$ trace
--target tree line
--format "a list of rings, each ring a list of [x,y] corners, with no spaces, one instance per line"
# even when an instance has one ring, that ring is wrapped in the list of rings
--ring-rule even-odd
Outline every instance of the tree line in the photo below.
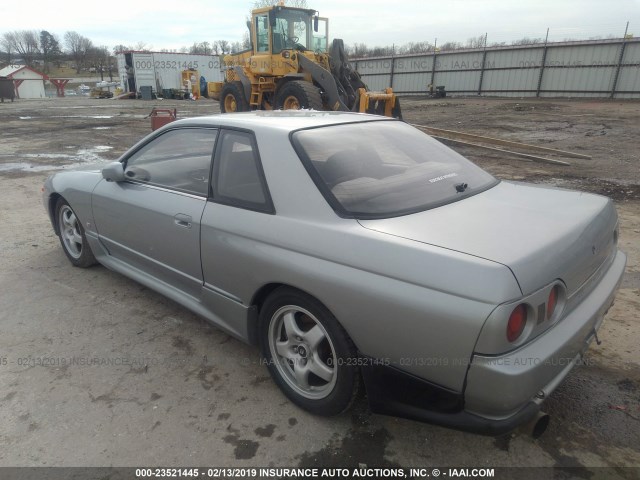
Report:
[[[190,46],[184,46],[178,49],[159,49],[154,51],[173,53],[184,53],[193,54],[214,55],[218,56],[220,55],[233,54],[251,48],[249,34],[244,34],[242,41],[231,42],[226,40],[216,40],[212,42],[205,41],[199,42],[195,42]],[[140,51],[151,51],[152,47],[139,43],[135,46],[117,45],[114,49],[114,53],[131,50]]]
[[[74,31],[67,31],[62,39],[46,30],[39,31],[35,30],[18,30],[3,33],[0,37],[0,47],[2,51],[0,58],[0,63],[11,64],[13,60],[20,59],[29,67],[41,66],[42,73],[49,73],[52,66],[60,67],[62,63],[71,60],[75,66],[76,73],[80,73],[83,69],[94,68],[103,74],[112,67],[112,56],[108,46],[95,46],[90,39]]]
[[[12,60],[20,59],[29,67],[42,66],[43,73],[49,73],[51,65],[55,65],[59,68],[63,62],[72,61],[77,73],[94,67],[97,72],[103,73],[113,68],[113,55],[125,51],[150,51],[154,48],[142,41],[132,45],[118,44],[110,50],[107,46],[97,46],[88,38],[75,31],[66,31],[62,39],[46,30],[18,30],[0,34],[0,64],[11,64]],[[487,42],[487,35],[480,35],[463,42],[448,41],[438,45],[427,41],[406,43],[401,45],[371,46],[364,43],[345,44],[346,53],[353,58],[379,57],[397,55],[405,55],[478,48],[514,45],[530,45],[544,43],[544,39],[527,37],[509,42]],[[246,31],[241,41],[222,40],[195,42],[190,46],[184,46],[178,49],[156,49],[161,52],[213,55],[217,56],[236,53],[251,48],[249,36]],[[262,0],[269,3],[274,0]]]
[[[533,45],[545,43],[545,39],[541,37],[526,37],[508,42],[504,41],[500,42],[487,42],[487,34],[469,38],[466,42],[447,41],[441,44],[432,43],[427,41],[421,42],[410,42],[402,45],[370,46],[364,43],[357,43],[349,45],[345,44],[346,53],[350,56],[356,58],[383,57],[398,55],[404,55],[430,53],[435,51],[442,52],[466,49],[472,49],[498,47],[504,46]],[[595,36],[589,38],[588,40],[596,40],[616,38],[615,35]],[[563,41],[574,41],[577,39],[571,38],[564,38]]]

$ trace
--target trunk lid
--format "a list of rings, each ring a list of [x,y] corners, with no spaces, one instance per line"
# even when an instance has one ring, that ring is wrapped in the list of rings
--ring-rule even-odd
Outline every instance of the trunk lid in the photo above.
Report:
[[[469,198],[427,211],[395,218],[359,221],[363,227],[376,231],[454,250],[500,263],[512,270],[525,296],[558,278],[566,284],[569,295],[581,286],[616,249],[614,234],[617,223],[617,215],[613,204],[608,198],[592,194],[511,182],[502,182],[493,188]]]

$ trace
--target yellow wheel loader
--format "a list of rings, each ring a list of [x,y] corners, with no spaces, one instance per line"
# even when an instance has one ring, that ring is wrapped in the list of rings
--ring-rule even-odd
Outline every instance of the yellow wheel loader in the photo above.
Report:
[[[382,92],[371,92],[362,80],[358,72],[353,69],[348,61],[342,40],[335,39],[328,49],[328,20],[318,16],[315,10],[290,7],[281,5],[253,10],[251,21],[246,22],[250,32],[251,49],[224,57],[225,81],[209,83],[209,95],[220,102],[221,112],[281,109],[307,109],[364,112],[401,118],[400,101],[390,87]]]

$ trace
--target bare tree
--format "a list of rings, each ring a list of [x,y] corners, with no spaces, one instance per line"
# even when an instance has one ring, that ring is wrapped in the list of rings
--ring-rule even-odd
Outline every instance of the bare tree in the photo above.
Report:
[[[368,54],[368,56],[372,57],[376,57],[391,56],[394,54],[394,47],[390,46],[375,46],[371,48],[370,47]]]
[[[6,63],[11,65],[12,52],[14,51],[10,33],[4,33],[0,38],[0,46],[4,51],[6,55]]]
[[[243,50],[247,50],[251,49],[251,44],[249,32],[245,32],[243,35],[242,44],[242,48]]]
[[[208,41],[204,41],[199,44],[201,53],[207,55],[208,55],[212,54],[212,49],[211,45]]]
[[[434,48],[429,42],[424,41],[422,42],[410,42],[399,47],[398,49],[398,53],[403,54],[416,54],[432,52]]]
[[[5,33],[3,36],[4,41],[10,45],[10,50],[15,51],[20,56],[27,66],[34,66],[36,58],[37,58],[40,52],[38,39],[40,34],[36,31],[30,30],[22,30]]]
[[[153,49],[153,45],[148,45],[147,43],[143,41],[138,41],[134,47],[135,52],[136,51],[145,52],[149,52]]]
[[[462,49],[463,45],[459,42],[455,42],[451,41],[452,42],[446,42],[439,46],[438,48],[442,51],[448,51]]]
[[[480,35],[476,37],[469,38],[465,46],[467,48],[481,48],[485,46],[485,35]]]
[[[189,49],[189,53],[194,54],[201,54],[210,55],[214,52],[212,46],[209,42],[206,41],[198,43],[194,43]]]
[[[365,57],[369,56],[369,49],[366,44],[362,43],[355,43],[352,48],[352,54],[356,57]]]
[[[230,43],[226,40],[218,40],[214,42],[214,45],[218,45],[217,46],[220,52],[219,55],[224,55],[230,53],[231,49],[231,47]]]
[[[123,52],[132,50],[134,49],[130,46],[120,44],[113,47],[113,54],[116,55]]]
[[[98,47],[93,47],[89,49],[87,56],[90,64],[96,71],[100,73],[101,80],[104,80],[104,73],[108,71],[111,72],[111,56],[108,47],[104,46]],[[110,78],[112,75],[110,72]]]
[[[76,73],[80,73],[81,69],[86,66],[88,54],[93,46],[91,40],[74,31],[67,31],[65,34],[64,39],[68,52],[75,62]]]
[[[524,38],[517,40],[512,41],[511,44],[514,45],[526,45],[544,43],[544,39],[540,38],[534,38],[524,37]]]

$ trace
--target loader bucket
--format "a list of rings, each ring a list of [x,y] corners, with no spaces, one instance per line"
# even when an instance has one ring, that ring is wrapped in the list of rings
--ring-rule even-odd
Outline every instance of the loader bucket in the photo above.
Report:
[[[368,91],[363,88],[358,88],[359,104],[359,112],[380,115],[397,118],[402,120],[402,115],[400,107],[399,99],[393,92],[392,88],[387,88],[382,92]]]

